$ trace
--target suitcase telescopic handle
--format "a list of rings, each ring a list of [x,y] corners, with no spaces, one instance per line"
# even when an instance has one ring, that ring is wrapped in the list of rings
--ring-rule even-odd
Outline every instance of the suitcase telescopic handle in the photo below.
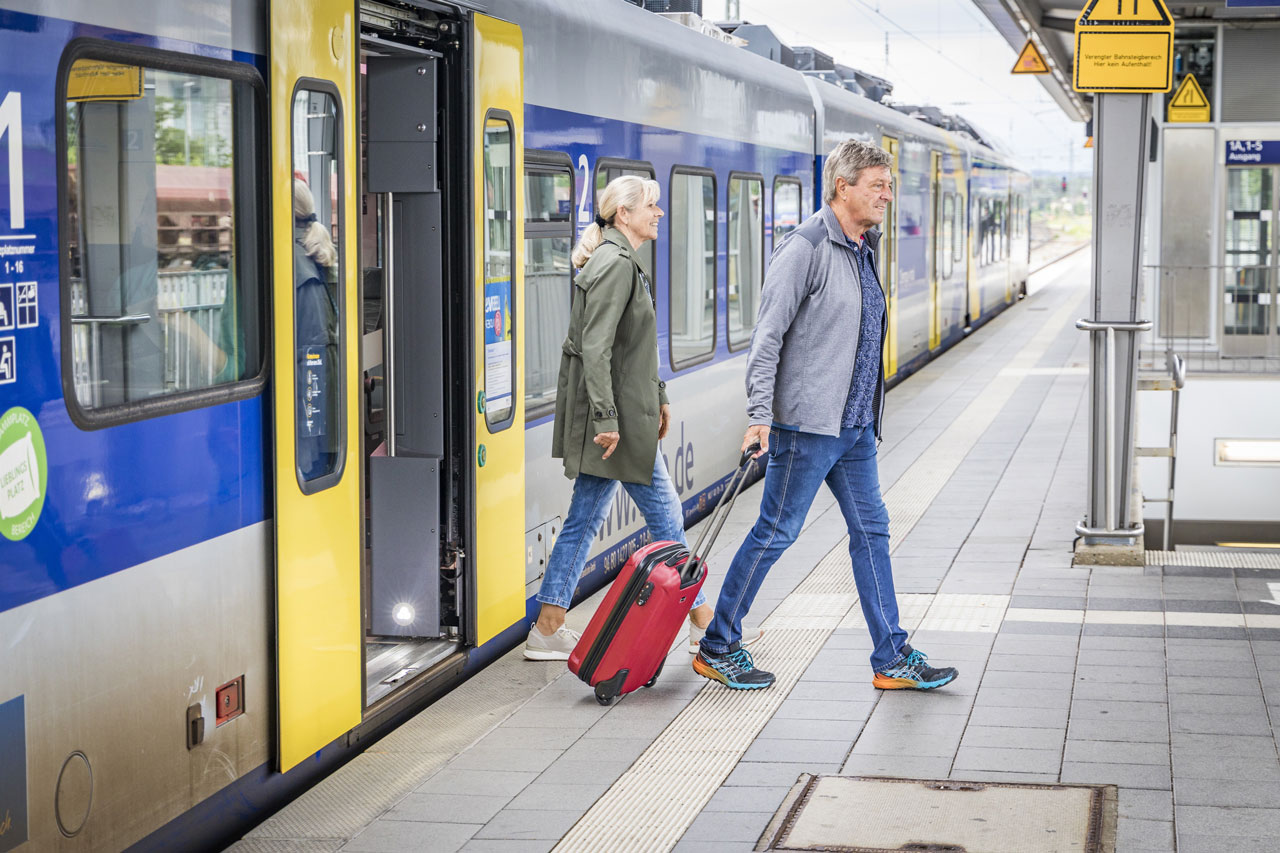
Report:
[[[738,466],[726,484],[725,489],[685,564],[682,574],[690,576],[686,580],[696,576],[697,567],[704,561],[707,553],[714,544],[728,516],[739,493],[745,484],[749,464],[760,449],[760,443],[754,443],[743,453]]]

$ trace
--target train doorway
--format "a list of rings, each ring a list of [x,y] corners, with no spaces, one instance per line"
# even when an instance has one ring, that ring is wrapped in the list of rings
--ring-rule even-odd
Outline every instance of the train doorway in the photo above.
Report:
[[[1227,167],[1223,269],[1223,321],[1222,354],[1227,357],[1280,357],[1280,313],[1276,310],[1280,273],[1280,242],[1276,238],[1276,225],[1280,218],[1280,167],[1276,166]]]
[[[390,7],[379,17],[365,4],[361,22],[360,69],[360,276],[363,475],[362,627],[365,708],[374,708],[409,683],[458,668],[466,641],[467,586],[464,581],[469,472],[465,387],[449,380],[467,375],[467,255],[463,248],[469,244],[463,60],[465,20]]]
[[[516,25],[441,4],[378,6],[362,3],[360,57],[361,279],[364,466],[362,608],[366,718],[406,697],[418,697],[457,676],[474,650],[518,623],[525,613],[523,541],[510,535],[511,520],[524,517],[523,255],[523,135],[522,34]]]

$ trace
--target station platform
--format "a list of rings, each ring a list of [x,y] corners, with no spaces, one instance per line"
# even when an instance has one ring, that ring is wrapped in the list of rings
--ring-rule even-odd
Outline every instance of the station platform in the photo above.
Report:
[[[1272,719],[1280,710],[1280,557],[1256,552],[1199,551],[1147,552],[1146,567],[1073,566],[1074,525],[1082,518],[1086,478],[1088,339],[1072,323],[1087,314],[1089,254],[1081,252],[1034,275],[1027,300],[972,333],[972,338],[889,393],[880,458],[881,483],[890,514],[894,572],[904,624],[932,664],[959,668],[957,681],[931,692],[880,692],[871,686],[870,645],[851,576],[844,521],[830,493],[821,490],[798,541],[770,572],[746,624],[766,629],[753,653],[779,680],[768,690],[738,693],[694,674],[686,636],[680,636],[656,685],[603,708],[562,663],[528,663],[514,650],[382,740],[229,848],[236,853],[444,851],[749,851],[756,848],[802,774],[1053,784],[1116,785],[1112,820],[1092,828],[1106,851],[1280,850],[1280,762]],[[709,596],[757,513],[759,484],[742,494],[710,560]],[[899,809],[886,820],[928,835],[933,812]],[[569,626],[582,629],[602,594],[570,611]]]

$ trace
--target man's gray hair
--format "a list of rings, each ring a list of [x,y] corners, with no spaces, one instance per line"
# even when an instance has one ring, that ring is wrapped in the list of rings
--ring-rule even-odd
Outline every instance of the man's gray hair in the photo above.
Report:
[[[836,196],[836,178],[843,178],[850,184],[856,184],[864,169],[876,167],[892,167],[892,155],[882,147],[853,139],[847,139],[839,144],[827,157],[823,170],[824,203],[830,203]]]

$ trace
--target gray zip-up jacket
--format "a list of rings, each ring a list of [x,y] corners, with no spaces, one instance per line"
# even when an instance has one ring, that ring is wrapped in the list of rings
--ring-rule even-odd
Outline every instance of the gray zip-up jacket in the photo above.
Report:
[[[776,247],[763,285],[760,308],[747,359],[746,379],[748,424],[772,424],[824,435],[838,436],[852,378],[861,324],[861,281],[855,256],[831,207],[825,204]],[[877,391],[873,406],[875,436],[880,438],[885,388],[882,358]],[[875,258],[881,232],[871,229],[865,236]],[[881,347],[883,352],[887,314],[882,326]]]

